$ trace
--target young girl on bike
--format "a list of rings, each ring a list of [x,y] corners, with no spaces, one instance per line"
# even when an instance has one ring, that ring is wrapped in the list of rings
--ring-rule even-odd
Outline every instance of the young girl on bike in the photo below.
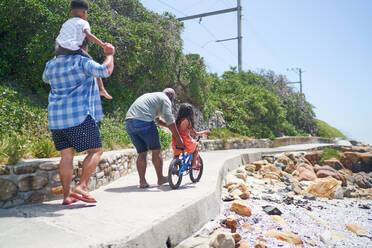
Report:
[[[208,130],[196,132],[194,128],[194,112],[191,104],[185,103],[180,106],[177,114],[176,123],[177,128],[180,135],[186,148],[185,148],[184,152],[190,153],[194,153],[192,160],[192,168],[196,168],[195,159],[198,155],[198,143],[190,136],[189,132],[194,136],[209,135],[210,132]],[[174,137],[172,137],[172,146],[175,157],[179,156],[183,151],[176,148],[176,143]]]

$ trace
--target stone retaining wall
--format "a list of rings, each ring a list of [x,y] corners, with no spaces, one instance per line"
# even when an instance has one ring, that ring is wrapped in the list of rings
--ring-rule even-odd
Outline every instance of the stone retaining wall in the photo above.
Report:
[[[308,136],[291,136],[289,137],[284,137],[276,138],[273,143],[273,147],[285,146],[289,145],[302,144],[325,143],[334,143],[334,139],[325,138]]]
[[[19,162],[15,165],[0,165],[0,208],[7,208],[22,204],[39,202],[61,198],[62,188],[58,173],[58,168],[59,158],[51,158],[49,159],[38,159],[26,160]],[[134,149],[126,149],[124,150],[110,151],[103,154],[100,162],[88,185],[89,190],[94,190],[136,170],[136,159],[137,155]],[[325,140],[317,138],[312,139],[312,142],[308,142],[310,137],[286,137],[272,141],[268,139],[234,139],[225,141],[223,140],[200,140],[199,145],[199,151],[207,151],[231,149],[262,148],[270,148],[279,144],[300,144],[295,142],[312,143],[320,142],[327,143],[331,143]],[[86,155],[74,157],[74,170],[72,186],[79,181],[79,177],[82,172],[82,161]],[[164,160],[171,158],[173,154],[171,148],[169,148],[162,152]],[[151,156],[148,156],[148,164],[151,165]]]

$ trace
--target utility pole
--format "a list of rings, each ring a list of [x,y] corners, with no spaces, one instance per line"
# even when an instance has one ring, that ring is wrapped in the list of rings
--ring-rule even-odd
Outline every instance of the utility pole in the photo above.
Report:
[[[237,9],[238,7],[237,14],[237,18],[238,36],[238,70],[239,72],[242,71],[242,37],[241,30],[242,26],[241,23],[242,17],[241,13],[242,9],[241,4],[241,0],[237,0]]]
[[[290,68],[292,69],[287,69],[288,71],[292,71],[298,74],[299,76],[299,82],[289,82],[286,84],[300,84],[300,92],[302,95],[302,74],[304,71],[300,68]]]
[[[226,39],[220,40],[216,40],[216,42],[221,42],[233,40],[238,40],[238,72],[242,71],[242,31],[241,33],[242,27],[241,21],[242,19],[242,11],[241,0],[237,0],[237,6],[236,8],[232,8],[216,11],[199,14],[180,18],[178,18],[179,21],[183,21],[193,19],[205,17],[209,16],[222,14],[232,12],[237,12],[237,37]]]

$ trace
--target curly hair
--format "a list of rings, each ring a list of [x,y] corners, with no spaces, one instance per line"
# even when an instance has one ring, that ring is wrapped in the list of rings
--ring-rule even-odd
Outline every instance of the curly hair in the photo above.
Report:
[[[194,127],[194,113],[192,105],[188,103],[185,103],[181,104],[177,114],[176,123],[177,126],[179,126],[181,122],[184,118],[188,119],[188,120],[191,124],[192,127]]]

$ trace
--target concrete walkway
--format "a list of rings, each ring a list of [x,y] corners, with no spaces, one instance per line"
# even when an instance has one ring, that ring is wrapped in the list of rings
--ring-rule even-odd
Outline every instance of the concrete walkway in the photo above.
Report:
[[[305,150],[323,146],[330,146],[330,144],[304,144],[268,149],[227,150],[201,153],[204,161],[204,171],[201,181],[196,184],[192,184],[188,176],[184,177],[181,186],[178,190],[171,190],[169,186],[156,186],[156,178],[154,168],[150,166],[147,171],[147,178],[152,187],[145,189],[138,189],[138,177],[136,173],[124,177],[91,193],[99,202],[95,205],[79,202],[69,206],[62,206],[60,200],[0,210],[0,247],[25,247],[116,247],[161,248],[166,247],[166,241],[168,237],[174,245],[199,229],[202,225],[216,216],[220,210],[220,188],[221,182],[228,170],[235,168],[242,164],[242,157],[245,161],[261,159],[261,153],[268,153]],[[167,173],[169,161],[164,162],[164,172]]]

